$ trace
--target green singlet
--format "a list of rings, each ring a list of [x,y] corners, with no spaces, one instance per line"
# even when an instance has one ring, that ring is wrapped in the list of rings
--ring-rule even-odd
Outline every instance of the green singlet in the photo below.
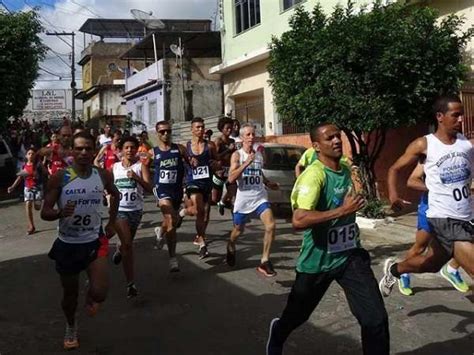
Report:
[[[298,272],[309,273],[317,273],[326,272],[343,264],[354,249],[360,247],[359,230],[355,222],[355,213],[341,218],[334,219],[305,230],[301,249],[296,268]],[[332,170],[316,159],[311,165],[307,166],[303,173],[297,179],[291,195],[291,201],[293,210],[299,209],[325,211],[337,208],[341,206],[347,193],[352,186],[351,171],[347,163],[341,162],[339,171]]]

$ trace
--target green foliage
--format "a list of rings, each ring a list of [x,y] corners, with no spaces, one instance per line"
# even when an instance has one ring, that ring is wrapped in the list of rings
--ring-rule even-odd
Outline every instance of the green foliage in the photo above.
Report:
[[[344,8],[338,6],[330,16],[325,15],[318,4],[310,14],[299,6],[290,21],[290,29],[279,38],[272,38],[270,60],[268,67],[275,103],[283,120],[307,129],[321,122],[331,122],[337,124],[345,133],[351,146],[353,161],[360,169],[361,179],[364,191],[372,199],[376,198],[374,165],[384,144],[387,129],[411,125],[419,122],[431,120],[430,109],[434,98],[440,94],[457,92],[467,72],[467,67],[463,63],[463,49],[467,42],[474,34],[474,27],[464,33],[459,30],[463,20],[455,16],[449,16],[439,23],[437,11],[427,7],[404,6],[400,4],[385,6],[379,0],[374,2],[372,11],[355,12],[352,1]]]
[[[365,217],[375,219],[382,219],[386,217],[384,206],[383,202],[380,200],[376,198],[368,198],[366,204],[363,209],[361,209],[358,213]]]
[[[351,3],[345,8],[337,7],[331,16],[326,16],[318,4],[311,14],[298,7],[290,21],[290,30],[279,38],[272,38],[269,69],[275,102],[279,112],[285,120],[308,128],[319,122],[331,121],[348,130],[367,132],[413,124],[430,118],[429,111],[433,98],[439,94],[457,92],[466,72],[466,66],[462,64],[462,49],[474,32],[474,28],[463,34],[458,31],[463,20],[451,15],[438,24],[436,11],[427,7],[407,7],[400,5],[382,6],[375,1],[373,11],[356,14]]]
[[[43,59],[46,52],[46,48],[42,43],[38,35],[43,30],[39,21],[37,15],[34,11],[26,12],[18,12],[11,14],[0,10],[0,81],[2,84],[0,87],[0,128],[4,125],[9,117],[21,115],[23,110],[27,104],[35,80],[37,76],[39,62]]]

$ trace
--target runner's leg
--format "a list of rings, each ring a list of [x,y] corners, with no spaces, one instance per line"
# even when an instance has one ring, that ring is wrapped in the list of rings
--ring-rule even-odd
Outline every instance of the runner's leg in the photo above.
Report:
[[[87,269],[88,279],[89,277],[89,284],[86,296],[86,307],[90,315],[94,315],[97,311],[98,305],[99,304],[105,301],[107,295],[109,283],[108,268],[108,262],[107,257],[98,257],[91,263],[90,263]]]
[[[163,215],[162,230],[162,235],[166,240],[169,254],[170,258],[175,257],[176,253],[176,230],[175,226],[176,220],[176,212],[173,207],[171,200],[167,199],[162,199],[164,200],[160,200],[160,208]]]
[[[126,278],[127,284],[134,283],[134,266],[133,243],[132,232],[131,232],[129,224],[126,219],[118,218],[116,221],[116,230],[118,235],[120,239],[120,252],[122,256],[123,261],[122,261],[124,273]]]
[[[336,277],[337,282],[340,284],[344,291],[352,313],[357,319],[361,327],[362,346],[364,355],[388,355],[390,347],[389,334],[388,316],[386,312],[383,300],[379,291],[376,279],[370,266],[370,256],[366,250],[362,249],[353,252],[348,261],[346,266],[341,275]]]
[[[28,225],[28,233],[31,234],[35,229],[33,215],[33,201],[26,201],[25,204],[26,213],[27,217]]]
[[[275,236],[275,223],[272,211],[269,207],[263,212],[261,213],[260,218],[263,223],[265,227],[265,231],[263,245],[263,251],[261,261],[263,263],[269,260],[270,254],[271,245],[274,240]]]
[[[79,273],[75,274],[61,274],[60,278],[63,289],[63,298],[61,304],[64,313],[68,324],[72,327],[75,323],[75,315],[77,307],[78,302],[79,278]]]
[[[474,243],[467,241],[454,241],[454,257],[460,265],[469,275],[474,280]]]

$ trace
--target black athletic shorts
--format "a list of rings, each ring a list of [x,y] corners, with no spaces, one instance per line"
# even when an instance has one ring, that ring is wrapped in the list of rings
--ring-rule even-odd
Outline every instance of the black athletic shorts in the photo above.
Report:
[[[199,185],[190,183],[190,184],[186,186],[186,195],[190,198],[192,194],[197,194],[199,193],[203,195],[203,200],[204,202],[208,202],[211,194],[212,186],[211,184],[205,184]]]
[[[108,253],[108,240],[105,236],[101,236],[92,242],[76,244],[63,242],[59,238],[55,240],[51,249],[47,256],[56,262],[56,269],[59,274],[77,274],[86,269],[98,257],[106,257]]]

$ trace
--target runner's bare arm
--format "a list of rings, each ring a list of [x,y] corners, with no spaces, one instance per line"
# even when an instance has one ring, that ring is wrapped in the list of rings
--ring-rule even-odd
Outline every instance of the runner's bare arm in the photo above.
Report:
[[[55,206],[59,200],[61,188],[61,182],[64,175],[64,171],[60,171],[53,175],[52,175],[48,181],[45,193],[44,198],[43,206],[41,212],[41,219],[48,221],[53,221],[58,219],[62,216],[61,213],[61,209],[55,209]]]
[[[16,188],[23,179],[22,176],[17,176],[17,177],[14,182],[9,188],[8,186],[7,192],[10,193]]]
[[[181,144],[177,144],[179,151],[184,163],[187,165],[195,166],[195,165],[192,161],[192,159],[195,159],[189,156],[186,148]]]
[[[132,179],[136,180],[147,192],[151,193],[152,191],[152,186],[149,169],[147,165],[142,163],[141,166],[141,170],[142,176],[137,175],[132,169],[127,172],[127,176]]]
[[[304,171],[305,167],[301,164],[299,163],[301,162],[298,162],[295,167],[295,176],[297,177]]]
[[[106,146],[103,146],[99,151],[99,152],[94,160],[94,164],[95,166],[100,168],[101,166],[101,161],[104,155],[106,148]]]
[[[314,210],[296,209],[293,214],[292,224],[295,229],[306,229],[322,223],[348,215],[352,214],[364,207],[365,201],[363,197],[359,195],[355,195],[348,193],[345,197],[343,204],[339,207],[331,210],[323,211]]]
[[[279,183],[272,181],[271,181],[267,178],[266,177],[262,171],[263,182],[265,186],[272,190],[278,190],[280,186]]]
[[[246,168],[252,163],[255,157],[255,152],[251,152],[248,157],[246,161],[241,165],[240,164],[240,153],[237,151],[232,154],[231,159],[230,165],[229,172],[228,182],[231,183],[235,182],[241,175]]]
[[[407,186],[410,188],[421,191],[428,191],[423,178],[424,178],[424,171],[423,164],[418,163],[414,170],[412,172],[407,182]]]
[[[210,161],[209,161],[211,168],[214,172],[219,170],[220,168],[221,170],[221,163],[218,157],[217,152],[216,144],[214,142],[210,141],[209,143]]]
[[[104,187],[110,195],[109,212],[109,220],[105,228],[105,232],[106,236],[110,239],[114,235],[115,231],[115,225],[118,209],[120,199],[119,192],[117,188],[114,183],[113,175],[108,171],[104,169],[99,169],[100,174],[103,182],[104,183]]]
[[[389,198],[392,205],[392,209],[397,210],[401,210],[406,205],[411,203],[404,200],[399,197],[398,192],[399,173],[405,168],[420,160],[421,156],[426,155],[427,142],[425,137],[420,137],[413,141],[406,149],[403,155],[389,168],[387,181],[388,185]]]

